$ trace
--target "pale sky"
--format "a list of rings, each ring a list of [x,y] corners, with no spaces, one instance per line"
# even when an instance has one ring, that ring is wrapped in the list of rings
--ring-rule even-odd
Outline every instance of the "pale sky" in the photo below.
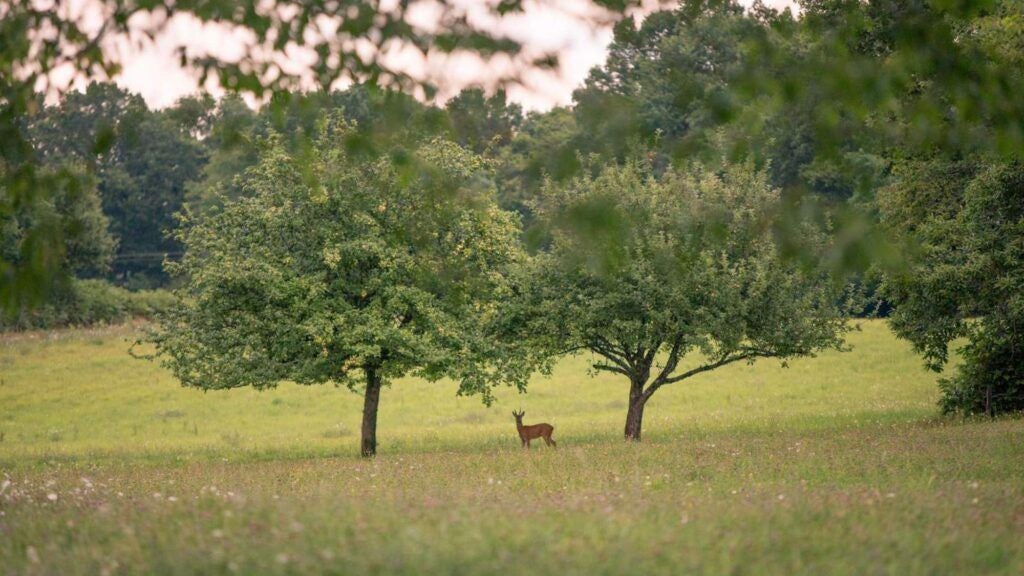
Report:
[[[525,51],[556,51],[559,55],[559,70],[550,72],[533,71],[521,76],[521,84],[508,87],[509,98],[529,110],[544,110],[571,102],[572,91],[582,83],[591,68],[605,61],[612,34],[610,26],[594,27],[588,19],[587,3],[576,0],[526,0],[524,12],[503,19],[495,24],[496,29],[521,42]],[[144,97],[148,104],[156,108],[167,107],[183,96],[198,92],[196,76],[179,66],[174,50],[181,45],[222,55],[240,54],[242,39],[217,25],[203,25],[190,18],[177,15],[171,19],[163,32],[154,42],[147,41],[130,45],[126,41],[117,47],[124,67],[115,80],[121,86]],[[406,54],[397,57],[403,68],[441,79],[441,100],[456,94],[462,87],[484,82],[502,72],[502,62],[488,65],[472,57],[454,57],[425,62],[420,57]],[[793,5],[789,0],[769,0],[768,5],[780,7]],[[656,0],[643,3],[648,10],[657,5]],[[220,92],[215,85],[207,87],[215,96]]]

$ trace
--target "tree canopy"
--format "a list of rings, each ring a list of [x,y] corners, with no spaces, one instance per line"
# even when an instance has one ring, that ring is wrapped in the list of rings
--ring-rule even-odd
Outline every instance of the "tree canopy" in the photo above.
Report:
[[[112,84],[92,83],[83,93],[71,92],[56,105],[45,107],[30,123],[27,131],[40,161],[45,165],[59,167],[70,160],[88,168],[95,178],[104,213],[110,221],[110,231],[118,242],[117,254],[111,268],[111,278],[135,288],[157,286],[164,283],[163,261],[166,255],[177,256],[182,249],[171,233],[176,226],[175,214],[182,208],[187,185],[197,178],[207,158],[204,146],[191,132],[195,127],[175,120],[174,114],[182,112],[189,102],[165,112],[150,110],[142,99]]]
[[[941,403],[945,412],[980,412],[992,414],[1024,408],[1024,377],[1022,357],[1024,326],[1024,170],[1018,163],[953,161],[936,159],[905,162],[896,171],[896,181],[880,194],[883,223],[897,231],[913,248],[907,269],[888,273],[885,289],[896,305],[891,324],[897,333],[910,341],[932,369],[939,371],[949,362],[949,347],[956,339],[967,339],[961,350],[963,361],[952,377],[941,380],[943,395]]]
[[[778,192],[769,186],[765,174],[740,165],[719,174],[703,171],[673,171],[656,180],[647,165],[632,163],[604,169],[595,177],[577,177],[564,185],[548,184],[539,211],[553,228],[550,250],[537,256],[516,285],[515,296],[507,301],[501,323],[505,338],[527,346],[535,362],[567,353],[587,351],[597,356],[593,369],[622,375],[629,380],[629,406],[625,428],[626,439],[640,440],[644,405],[658,389],[731,363],[770,358],[786,360],[842,347],[842,336],[848,329],[843,287],[826,270],[781,257],[773,240],[771,223],[780,207]],[[800,224],[806,250],[821,255],[828,244],[824,231],[809,221]],[[593,213],[615,213],[614,226],[594,224]],[[689,353],[697,353],[703,359],[695,366]]]
[[[311,87],[329,91],[341,80],[434,95],[438,79],[423,75],[388,56],[399,49],[426,57],[473,53],[481,57],[504,56],[516,64],[509,75],[493,80],[509,81],[524,69],[551,68],[557,64],[557,53],[523,51],[519,42],[485,23],[491,18],[523,11],[523,2],[516,0],[471,5],[447,0],[424,0],[383,5],[375,0],[345,2],[293,0],[225,2],[202,0],[182,2],[130,2],[123,0],[98,0],[73,9],[61,3],[12,2],[2,6],[0,57],[0,143],[4,196],[0,198],[0,217],[6,218],[23,204],[60,186],[51,172],[39,171],[39,160],[24,127],[41,109],[38,90],[50,95],[64,94],[76,80],[111,80],[121,68],[123,52],[109,48],[120,43],[135,45],[158,37],[175,19],[213,25],[244,38],[241,56],[203,50],[182,42],[174,48],[183,66],[196,73],[199,86],[205,89],[213,83],[230,92],[251,94],[260,97]],[[31,245],[40,253],[17,262],[0,260],[0,307],[7,312],[27,304],[38,304],[60,273],[47,249],[60,244],[59,230],[51,228],[37,230],[57,237]],[[605,15],[620,12],[633,3],[619,0],[590,0],[591,5],[606,9]],[[283,63],[299,53],[310,60],[301,70]],[[425,8],[437,19],[426,23],[415,16]]]
[[[242,177],[243,198],[214,213],[196,216],[179,233],[187,255],[171,269],[184,280],[180,306],[165,317],[153,337],[160,355],[184,385],[208,389],[274,386],[285,380],[300,384],[331,383],[365,391],[362,454],[371,456],[376,450],[376,410],[381,387],[399,376],[415,375],[434,380],[448,375],[463,381],[463,392],[487,392],[482,365],[493,349],[480,331],[504,282],[506,267],[518,259],[516,216],[497,209],[484,162],[452,143],[434,140],[410,153],[375,159],[353,157],[344,146],[352,127],[338,118],[324,123],[309,155],[289,153],[273,135],[265,143],[259,162]]]
[[[28,266],[33,258],[44,256],[54,260],[39,266],[59,272],[52,288],[54,294],[59,295],[67,289],[66,280],[74,275],[87,278],[105,275],[110,265],[117,243],[108,230],[108,220],[102,211],[94,179],[80,167],[47,170],[45,177],[56,186],[47,197],[34,197],[31,202],[22,202],[14,212],[0,219],[0,256],[5,264],[0,263],[0,274],[8,272],[4,266]],[[10,317],[15,318],[30,313],[30,308],[20,305]]]

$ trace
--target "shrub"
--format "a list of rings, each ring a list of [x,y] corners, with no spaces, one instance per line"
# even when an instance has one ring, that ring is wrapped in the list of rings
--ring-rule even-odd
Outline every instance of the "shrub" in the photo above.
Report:
[[[158,313],[167,310],[176,300],[170,292],[159,290],[133,292],[100,280],[85,280],[73,279],[58,290],[48,303],[30,311],[25,309],[11,317],[0,317],[0,331],[39,329],[49,329],[73,326],[88,326],[119,323],[134,318],[151,318]]]
[[[941,399],[939,403],[944,413],[986,413],[990,415],[1001,413],[1024,410],[1024,365],[1021,361],[1022,340],[1016,331],[1009,329],[993,329],[987,326],[980,326],[967,345],[960,349],[963,362],[956,374],[950,378],[940,380]]]

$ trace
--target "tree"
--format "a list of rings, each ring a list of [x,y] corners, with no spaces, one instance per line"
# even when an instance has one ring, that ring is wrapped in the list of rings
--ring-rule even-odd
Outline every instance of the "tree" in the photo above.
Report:
[[[339,119],[326,123],[308,155],[287,151],[277,136],[266,141],[259,162],[242,177],[243,199],[225,203],[223,210],[189,219],[179,233],[187,254],[172,270],[185,281],[180,306],[164,317],[152,337],[164,362],[185,385],[211,390],[250,386],[262,389],[286,380],[301,384],[334,382],[354,390],[361,384],[364,396],[361,452],[366,457],[376,453],[376,422],[380,391],[390,380],[411,374],[434,380],[448,375],[462,382],[461,393],[484,393],[501,378],[497,370],[488,373],[484,364],[493,349],[479,328],[494,309],[494,299],[504,280],[504,267],[518,259],[516,217],[497,208],[483,162],[452,143],[436,140],[405,157],[368,159],[350,155],[344,143],[353,129]]]
[[[498,151],[497,163],[499,198],[503,206],[527,213],[529,204],[534,200],[546,178],[561,180],[569,178],[578,171],[580,165],[578,152],[572,142],[579,132],[571,109],[560,107],[543,113],[533,112],[528,114],[518,130],[507,144]]]
[[[631,152],[628,147],[633,139],[652,144],[658,139],[659,144],[669,150],[682,145],[684,141],[703,138],[702,130],[722,123],[718,108],[726,103],[728,83],[740,64],[743,46],[758,25],[755,20],[745,15],[743,6],[731,0],[684,1],[674,10],[657,12],[644,19],[639,28],[631,17],[623,19],[615,26],[615,39],[610,47],[607,63],[591,71],[584,86],[574,93],[578,123],[585,135],[583,144],[608,156],[621,159]]]
[[[512,69],[551,68],[557,64],[556,54],[521,51],[520,43],[479,22],[524,10],[520,0],[467,6],[449,0],[396,3],[383,7],[379,1],[275,0],[269,3],[252,0],[228,3],[206,0],[186,2],[128,2],[124,0],[95,0],[87,10],[69,10],[61,3],[5,2],[0,27],[0,152],[5,197],[0,200],[0,215],[5,216],[37,195],[45,196],[60,185],[49,172],[38,170],[38,160],[23,128],[41,108],[37,90],[56,96],[66,92],[76,80],[110,80],[120,69],[123,52],[109,48],[123,43],[136,45],[140,38],[154,39],[179,18],[218,24],[247,38],[241,56],[194,49],[184,40],[174,49],[183,66],[197,73],[199,85],[205,87],[214,81],[227,91],[262,96],[298,88],[310,81],[325,91],[344,80],[394,88],[420,89],[430,98],[435,92],[434,80],[404,66],[407,60],[390,58],[396,49],[428,58],[453,53],[508,57],[516,64]],[[7,312],[23,305],[38,304],[57,277],[56,256],[45,252],[61,243],[59,237],[32,244],[37,253],[16,263],[0,259],[0,307]],[[298,51],[314,57],[304,70],[282,65],[282,61],[292,59]],[[630,5],[619,0],[590,0],[596,5],[620,12]],[[426,24],[417,15],[426,3],[436,20]],[[50,227],[39,234],[60,234]]]
[[[110,221],[110,229],[118,243],[118,255],[111,272],[120,281],[138,287],[150,287],[166,280],[162,268],[163,255],[180,252],[180,247],[170,234],[176,224],[175,215],[182,207],[186,185],[197,176],[207,160],[203,146],[190,132],[190,128],[176,120],[177,108],[162,112],[150,111],[142,99],[112,84],[93,83],[82,93],[70,93],[57,105],[47,107],[30,122],[27,130],[40,161],[48,166],[59,166],[70,160],[85,166],[95,175],[104,211]],[[188,99],[184,104],[185,108],[194,108]]]
[[[627,439],[640,440],[645,406],[658,389],[726,365],[766,358],[793,359],[827,349],[841,349],[848,326],[841,301],[844,287],[821,268],[781,257],[772,236],[770,222],[780,208],[778,194],[767,184],[765,175],[744,166],[731,167],[722,174],[669,172],[660,181],[650,177],[648,167],[633,163],[604,170],[596,177],[579,177],[562,186],[549,185],[541,213],[553,226],[550,251],[539,255],[517,283],[516,296],[508,301],[501,325],[506,337],[530,348],[533,361],[586,350],[598,356],[592,368],[621,375],[629,380],[629,401],[624,433]],[[808,253],[820,254],[826,247],[825,233],[808,221],[800,224]],[[687,354],[699,351],[702,362],[691,368]],[[606,227],[593,214],[614,214]]]
[[[505,91],[498,91],[488,98],[481,89],[473,88],[464,90],[446,103],[445,108],[448,113],[457,142],[479,154],[490,156],[495,156],[495,151],[508,144],[522,122],[522,108],[517,104],[508,104]]]
[[[364,85],[355,85],[340,91],[300,93],[281,92],[275,95],[270,104],[257,112],[252,110],[237,96],[223,98],[214,112],[209,137],[203,141],[209,153],[209,161],[202,169],[201,177],[187,186],[187,202],[192,209],[203,211],[217,209],[222,201],[240,199],[244,194],[236,177],[258,162],[260,142],[271,133],[278,134],[288,152],[302,153],[313,145],[320,119],[326,114],[340,114],[353,125],[346,137],[346,146],[350,153],[371,156],[389,153],[397,146],[406,146],[448,134],[444,112],[435,107],[425,105],[407,94],[391,90],[383,90]]]
[[[108,231],[108,220],[102,211],[94,180],[82,169],[63,168],[41,175],[59,186],[46,198],[35,197],[32,202],[23,203],[7,213],[0,211],[0,263],[0,276],[8,273],[6,266],[24,265],[25,261],[39,255],[38,243],[60,239],[59,245],[46,247],[45,254],[57,260],[46,267],[59,271],[61,280],[51,286],[51,296],[65,296],[68,288],[67,280],[73,276],[85,277],[102,275],[107,272],[117,244]],[[28,306],[21,306],[11,315],[17,325],[18,317],[28,313]]]
[[[890,323],[896,333],[909,340],[925,359],[927,366],[939,372],[949,361],[949,345],[958,339],[967,339],[960,351],[963,360],[952,377],[940,380],[942,412],[986,413],[991,414],[1024,409],[1024,232],[1024,168],[1018,163],[934,160],[904,161],[896,170],[894,183],[879,194],[883,223],[912,245],[907,269],[889,272],[884,289],[896,307]]]

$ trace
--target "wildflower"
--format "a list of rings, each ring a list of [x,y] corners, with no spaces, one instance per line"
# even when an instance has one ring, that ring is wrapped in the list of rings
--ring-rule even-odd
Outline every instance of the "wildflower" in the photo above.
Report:
[[[52,502],[58,500],[58,496],[55,492],[51,492],[47,494],[47,499]]]

